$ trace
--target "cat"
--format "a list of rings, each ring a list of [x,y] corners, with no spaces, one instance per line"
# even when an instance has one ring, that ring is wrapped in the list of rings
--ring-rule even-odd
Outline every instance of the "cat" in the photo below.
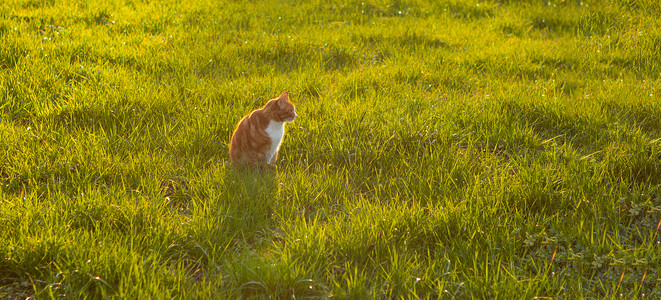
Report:
[[[297,116],[294,105],[289,100],[289,92],[285,91],[278,97],[267,102],[263,108],[255,110],[241,119],[236,127],[231,137],[229,154],[230,158],[230,163],[235,166],[249,165],[250,166],[265,166],[274,167],[277,159],[279,149],[283,140],[285,123],[291,123]]]

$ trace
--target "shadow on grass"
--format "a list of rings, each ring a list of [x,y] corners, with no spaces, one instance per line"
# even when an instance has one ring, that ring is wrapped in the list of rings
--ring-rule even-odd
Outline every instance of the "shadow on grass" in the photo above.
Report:
[[[268,228],[272,227],[272,214],[277,191],[277,182],[275,170],[255,170],[247,168],[234,168],[228,167],[223,174],[217,174],[225,177],[220,185],[217,180],[194,182],[190,188],[190,193],[197,199],[197,203],[191,203],[191,225],[189,235],[194,238],[197,242],[206,241],[210,247],[216,247],[220,245],[228,245],[230,252],[240,252],[245,248],[251,248],[260,243],[264,238],[264,232],[269,232]]]

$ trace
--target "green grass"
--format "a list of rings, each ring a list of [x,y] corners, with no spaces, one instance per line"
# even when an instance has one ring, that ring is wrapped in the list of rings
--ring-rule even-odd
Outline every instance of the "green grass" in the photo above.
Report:
[[[656,0],[566,1],[406,1],[210,1],[111,1],[9,0],[0,5],[0,298],[238,298],[326,298],[553,298],[661,297],[661,32],[661,5]],[[300,117],[288,126],[277,170],[261,171],[234,170],[227,165],[230,133],[241,117],[287,89]]]

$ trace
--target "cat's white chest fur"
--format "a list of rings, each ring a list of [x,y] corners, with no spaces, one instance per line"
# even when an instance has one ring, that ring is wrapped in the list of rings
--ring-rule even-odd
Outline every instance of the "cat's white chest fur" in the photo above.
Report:
[[[278,122],[271,120],[268,126],[265,130],[272,142],[270,147],[266,154],[266,163],[269,164],[278,150],[282,142],[284,134],[284,130],[285,122]]]

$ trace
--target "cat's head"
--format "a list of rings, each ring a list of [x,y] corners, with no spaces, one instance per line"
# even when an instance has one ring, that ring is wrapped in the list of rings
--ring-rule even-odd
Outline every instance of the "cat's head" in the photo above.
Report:
[[[268,110],[273,120],[280,122],[291,122],[297,117],[294,105],[289,100],[289,95],[288,91],[284,91],[280,96],[276,98],[271,100],[266,104],[265,109]]]

